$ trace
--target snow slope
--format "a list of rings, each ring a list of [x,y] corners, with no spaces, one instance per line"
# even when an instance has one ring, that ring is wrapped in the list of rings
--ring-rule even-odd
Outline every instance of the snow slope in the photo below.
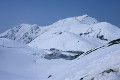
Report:
[[[108,47],[101,48],[85,56],[82,56],[82,55],[78,58],[74,60],[55,59],[51,60],[44,59],[40,54],[47,54],[43,52],[45,51],[40,50],[35,50],[25,45],[20,44],[20,43],[9,40],[8,39],[0,38],[0,79],[3,80],[44,80],[119,80],[120,78],[120,57],[119,53],[120,53],[119,47],[120,49],[120,44],[113,45]],[[34,51],[38,51],[36,52]],[[38,53],[36,54],[34,53]]]
[[[82,58],[81,56],[78,60],[79,61],[75,60],[77,61],[73,60],[75,61],[75,65],[73,67],[73,64],[71,68],[74,67],[75,67],[73,71],[72,69],[72,72],[71,77],[70,75],[67,79],[66,77],[65,80],[118,80],[120,79],[119,75],[120,77],[120,52],[119,47],[120,49],[120,44],[116,45],[113,45],[115,46],[107,47],[102,49],[96,50],[98,51],[93,52],[90,54]]]
[[[7,39],[3,38],[0,38],[0,79],[3,80],[38,80],[38,77],[35,76],[39,76],[35,73],[40,73],[42,72],[38,72],[38,70],[40,66],[39,67],[36,63],[37,59],[41,58],[43,53],[44,55],[45,53],[45,52],[41,50],[33,49],[29,47],[26,45],[21,44],[17,42]]]
[[[49,49],[54,48],[66,51],[70,50],[74,50],[74,51],[78,50],[82,51],[86,51],[92,48],[95,48],[96,46],[96,44],[93,44],[87,40],[81,37],[81,38],[78,36],[72,33],[66,32],[64,32],[64,33],[56,35],[53,34],[53,35],[49,37],[45,37],[45,35],[42,35],[40,36],[40,40],[38,40],[38,44],[36,41],[35,45],[34,43],[35,47],[43,49]],[[44,39],[44,38],[48,38],[49,39]],[[38,37],[37,39],[34,40],[36,40],[39,39]],[[33,46],[32,44],[31,46]]]
[[[51,64],[51,61],[47,60],[43,58],[42,59],[42,54],[47,54],[44,51],[31,48],[27,46],[11,40],[3,38],[0,38],[0,79],[3,80],[43,80],[43,79],[48,77],[49,75],[49,70],[48,66],[51,65],[51,66],[49,67],[54,67]],[[56,65],[62,65],[60,64],[59,63],[63,63],[64,64],[61,60],[59,62],[58,64],[57,61],[53,61],[53,64],[56,63]],[[66,62],[68,61],[62,60]],[[40,62],[42,63],[38,63],[38,61]]]

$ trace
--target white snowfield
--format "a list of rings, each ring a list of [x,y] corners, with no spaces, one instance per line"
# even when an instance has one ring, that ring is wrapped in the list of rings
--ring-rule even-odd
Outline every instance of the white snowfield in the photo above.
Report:
[[[87,15],[82,15],[84,16],[73,17],[64,19],[57,22],[51,25],[42,27],[35,25],[23,24],[21,25],[8,30],[0,35],[0,80],[120,80],[120,44],[117,44],[113,41],[114,45],[108,46],[108,44],[107,43],[113,40],[120,38],[120,29],[117,27],[109,23],[105,22],[100,22],[98,21],[94,18],[90,17]],[[61,58],[55,59],[47,59],[46,60],[45,55],[51,54],[52,50],[57,52],[55,53],[59,55],[61,50],[62,54],[63,54],[71,56],[68,54],[74,55],[75,50],[76,51],[83,51],[84,53],[72,60],[66,60]],[[92,53],[86,54],[86,52],[91,50],[92,48]],[[120,42],[120,41],[116,41],[117,43]],[[103,46],[104,44],[104,47],[100,47]],[[72,53],[69,52],[74,52]]]
[[[83,56],[83,55],[78,58],[74,60],[55,59],[49,60],[42,58],[42,54],[46,54],[44,51],[40,50],[36,50],[29,47],[13,41],[7,39],[1,38],[0,39],[0,79],[3,80],[119,80],[120,78],[120,44],[118,44],[108,47],[102,48],[85,56]]]

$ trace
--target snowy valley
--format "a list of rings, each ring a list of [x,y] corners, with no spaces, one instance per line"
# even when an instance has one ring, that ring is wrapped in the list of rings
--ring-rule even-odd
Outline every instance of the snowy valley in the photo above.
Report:
[[[22,24],[19,26],[14,27],[0,34],[0,79],[3,80],[120,80],[120,28],[117,27],[109,23],[105,22],[100,22],[93,18],[87,15],[83,15],[83,16],[72,17],[60,20],[48,26],[39,26],[35,24],[34,25],[26,24]]]

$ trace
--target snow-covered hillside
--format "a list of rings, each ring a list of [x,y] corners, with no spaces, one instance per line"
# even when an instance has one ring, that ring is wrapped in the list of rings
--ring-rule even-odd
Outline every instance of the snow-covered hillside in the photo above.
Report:
[[[8,39],[2,38],[0,38],[0,80],[38,80],[38,77],[36,76],[39,76],[38,73],[40,74],[42,72],[38,71],[38,70],[40,66],[40,65],[38,66],[36,62],[38,59],[42,57],[42,54],[47,54],[44,51],[30,48],[29,46],[22,44],[19,43]]]
[[[70,61],[72,60],[56,59],[48,60],[44,58],[43,58],[41,54],[46,54],[45,52],[41,50],[33,49],[25,45],[7,39],[1,38],[0,39],[0,79],[3,80],[44,80],[119,80],[120,78],[120,54],[120,44],[115,44],[111,46],[106,46],[108,47],[101,48],[85,56],[84,55],[84,54],[77,58],[77,59]]]

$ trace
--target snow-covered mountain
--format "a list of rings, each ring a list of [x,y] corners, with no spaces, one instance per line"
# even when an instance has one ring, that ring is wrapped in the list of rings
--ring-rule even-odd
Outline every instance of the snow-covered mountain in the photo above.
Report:
[[[48,26],[41,26],[26,24],[21,24],[21,25],[8,30],[3,33],[0,34],[0,80],[120,80],[120,29],[117,27],[109,23],[105,22],[100,22],[93,18],[87,15],[82,15],[84,16],[73,17],[60,20]]]
[[[18,42],[25,43],[32,47],[35,47],[43,49],[48,49],[55,48],[60,50],[69,51],[67,50],[72,50],[76,51],[77,50],[82,51],[86,51],[96,47],[104,44],[112,40],[116,39],[120,37],[120,35],[116,35],[119,34],[120,34],[120,29],[117,27],[109,23],[105,22],[100,22],[96,20],[97,19],[91,17],[87,15],[83,15],[83,16],[72,17],[60,20],[56,22],[51,25],[47,26],[43,26],[41,27],[36,25],[22,24],[20,26],[14,27],[13,28],[8,30],[1,34],[0,35],[1,38],[7,38],[18,41]]]
[[[89,15],[84,15],[82,16],[69,18],[61,20],[51,25],[50,24],[51,28],[49,31],[45,32],[36,38],[31,42],[28,45],[32,47],[42,48],[43,49],[47,49],[56,48],[60,50],[72,50],[76,51],[77,50],[82,51],[86,51],[96,47],[104,44],[112,40],[116,39],[120,37],[120,35],[116,35],[119,34],[120,34],[120,29],[117,27],[109,23],[105,22],[99,22],[95,19],[88,16]]]
[[[26,24],[22,24],[19,26],[13,27],[12,29],[8,29],[8,30],[1,34],[0,35],[1,38],[7,38],[18,41],[19,42],[27,44],[29,43],[34,39],[45,31],[47,31],[46,27],[41,27],[35,24],[34,25]]]
[[[35,46],[34,45],[41,48],[48,48],[55,47],[57,48],[55,44],[56,44],[56,41],[54,39],[55,38],[59,39],[57,42],[58,49],[62,49],[58,47],[68,47],[68,46],[73,44],[77,46],[77,42],[83,46],[82,43],[88,42],[87,43],[87,44],[91,44],[92,48],[98,46],[98,45],[106,43],[108,41],[110,41],[119,37],[120,37],[119,35],[115,35],[120,33],[120,29],[117,27],[106,22],[100,22],[96,20],[97,19],[91,17],[87,15],[82,15],[84,16],[73,17],[60,20],[56,22],[51,25],[47,26],[43,26],[41,27],[36,25],[24,24],[19,25],[21,26],[13,27],[13,28],[8,30],[3,33],[0,34],[0,37],[3,38],[7,38],[18,41],[19,42],[27,44],[30,43],[29,45],[31,46]],[[69,37],[72,40],[67,42],[66,44],[64,41],[69,39],[70,40]],[[50,45],[52,46],[43,47],[47,44],[45,43],[49,43],[46,45]],[[62,45],[58,46],[59,42]],[[62,36],[63,37],[65,38],[63,40]],[[73,38],[75,40],[73,41],[72,41]],[[60,46],[63,45],[65,46]],[[87,47],[86,49],[88,50]],[[53,38],[53,41],[52,39]],[[62,42],[61,40],[62,39]],[[54,42],[51,42],[52,41]]]

